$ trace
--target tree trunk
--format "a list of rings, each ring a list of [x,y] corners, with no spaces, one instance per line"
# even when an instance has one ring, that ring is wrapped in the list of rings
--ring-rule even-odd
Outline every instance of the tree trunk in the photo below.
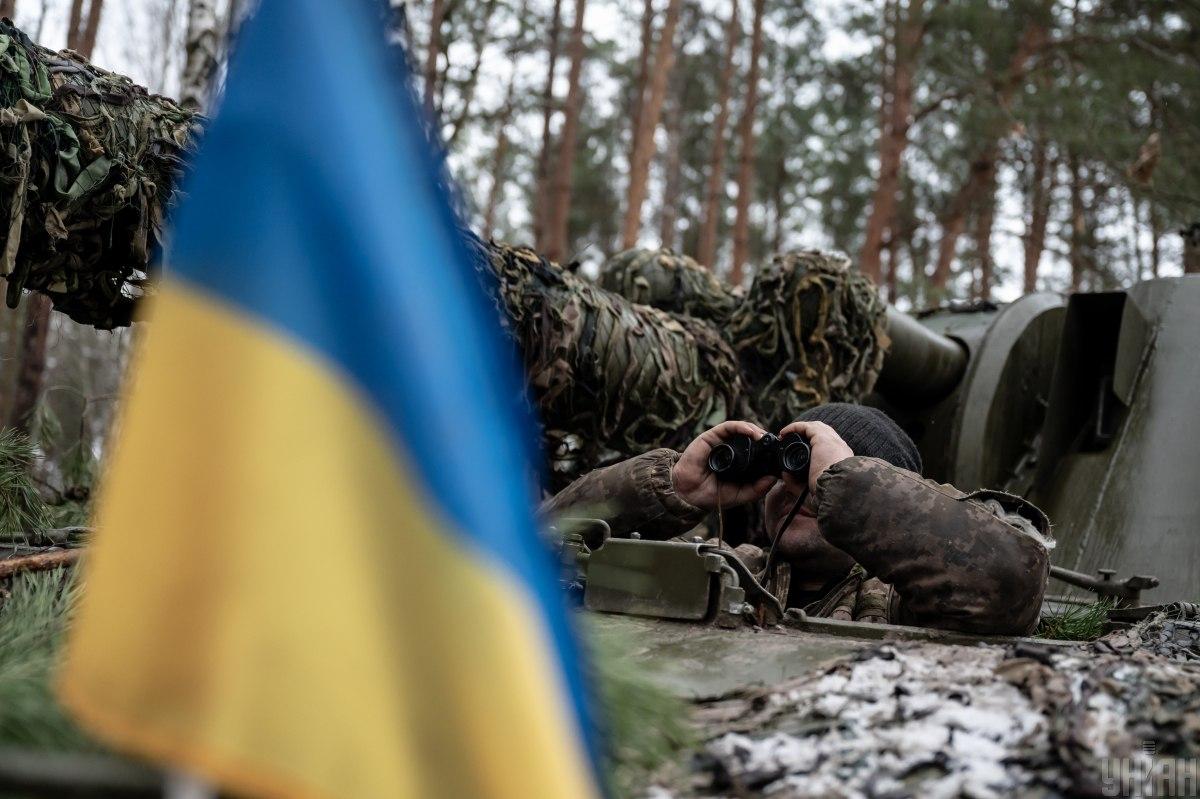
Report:
[[[651,53],[654,47],[653,31],[654,25],[654,0],[645,0],[641,24],[641,45],[638,62],[638,69],[630,101],[630,161],[632,165],[634,148],[640,137],[641,124],[645,101],[647,84],[649,79],[650,61]]]
[[[51,301],[43,294],[31,293],[24,298],[27,308],[26,321],[20,344],[20,363],[7,425],[28,435],[31,431],[37,405],[42,395],[45,375],[47,342],[50,325]]]
[[[1006,72],[995,88],[996,102],[1002,113],[996,116],[996,129],[985,135],[985,140],[971,163],[967,177],[951,201],[943,220],[943,233],[939,246],[932,286],[936,293],[943,293],[950,276],[951,265],[956,253],[958,240],[964,231],[966,215],[981,195],[981,191],[994,180],[996,161],[1007,115],[1014,93],[1024,83],[1028,63],[1045,41],[1046,31],[1039,19],[1033,17],[1024,27]]]
[[[49,0],[41,0],[39,8],[38,18],[34,29],[32,37],[34,41],[41,41],[49,5]]]
[[[84,28],[80,31],[79,46],[75,50],[85,57],[90,58],[94,52],[103,6],[103,0],[91,0]]]
[[[1148,201],[1148,213],[1151,238],[1150,260],[1151,274],[1152,278],[1158,278],[1160,273],[1160,246],[1161,230],[1157,207],[1152,199]]]
[[[1083,198],[1083,174],[1077,156],[1070,154],[1068,161],[1070,188],[1069,259],[1071,270],[1071,292],[1080,290],[1086,270],[1087,257],[1084,251],[1086,234],[1086,211]]]
[[[82,26],[84,0],[72,0],[69,14],[67,34],[67,48],[78,51],[80,44],[80,34]]]
[[[899,245],[898,236],[889,234],[883,249],[887,252],[887,266],[885,283],[886,287],[886,301],[893,306],[896,302],[898,291]]]
[[[667,109],[666,119],[667,147],[665,169],[664,194],[662,202],[660,220],[660,239],[662,247],[676,250],[678,212],[682,180],[682,162],[681,149],[683,98],[676,92]]]
[[[718,89],[717,112],[713,129],[713,141],[706,179],[702,220],[697,242],[696,259],[703,266],[710,269],[714,266],[716,258],[716,238],[719,220],[723,209],[721,199],[725,174],[725,161],[727,148],[726,129],[728,122],[731,91],[734,68],[734,55],[740,35],[739,13],[739,0],[732,0]]]
[[[762,34],[765,0],[754,0],[754,12],[749,69],[748,68],[745,106],[740,124],[739,136],[741,144],[738,169],[736,212],[733,237],[733,255],[730,277],[731,284],[736,286],[742,283],[749,242],[749,210],[753,188],[754,149],[754,121],[757,104],[757,94],[762,43]]]
[[[994,223],[996,184],[995,173],[993,169],[990,183],[984,186],[977,209],[975,234],[976,246],[979,262],[979,281],[976,296],[977,300],[990,301],[994,267],[991,250],[991,242]]]
[[[185,48],[186,58],[183,73],[180,99],[182,107],[195,112],[202,112],[207,110],[211,85],[219,63],[220,47],[219,25],[215,0],[190,0],[189,6]]]
[[[1183,240],[1182,266],[1184,274],[1200,274],[1200,222],[1196,222],[1179,232]]]
[[[437,67],[442,48],[442,36],[441,32],[445,9],[445,0],[432,0],[429,41],[424,66],[424,101],[427,113],[432,120],[436,112],[436,105],[435,98],[437,83]]]
[[[19,356],[20,364],[8,425],[29,434],[37,405],[42,394],[45,380],[47,342],[49,333],[52,302],[42,294],[30,294],[25,300],[29,304],[26,327],[23,332]],[[73,0],[70,15],[71,26],[68,31],[68,47],[86,57],[93,51],[104,0],[91,0],[85,22],[81,0]]]
[[[542,99],[542,123],[541,144],[536,166],[532,214],[533,218],[533,238],[536,246],[544,252],[547,242],[547,229],[550,215],[549,204],[549,178],[551,162],[551,124],[553,113],[553,87],[560,44],[562,0],[554,0],[548,43],[548,71]]]
[[[499,203],[509,145],[506,128],[509,120],[505,119],[502,124],[497,135],[498,139],[493,157],[492,172],[492,182],[489,188],[487,204],[484,215],[481,236],[484,240],[491,240],[495,226],[495,218]],[[508,104],[508,110],[505,115],[510,116],[511,104],[511,99]]]
[[[569,46],[571,61],[568,77],[568,90],[564,108],[564,116],[559,149],[550,200],[549,221],[545,251],[548,258],[563,263],[568,253],[569,239],[569,223],[572,187],[572,173],[576,153],[578,129],[583,100],[583,89],[581,79],[583,61],[586,55],[584,36],[584,18],[587,0],[575,0],[575,13]]]
[[[1048,155],[1044,142],[1039,141],[1034,144],[1034,148],[1029,221],[1025,238],[1023,292],[1028,293],[1036,292],[1040,261],[1045,247],[1045,239],[1056,175],[1057,165]]]
[[[496,119],[497,141],[492,164],[492,179],[484,214],[482,236],[485,240],[490,240],[494,231],[496,216],[504,183],[504,175],[510,143],[507,130],[512,118],[515,104],[515,92],[517,71],[515,65],[510,72],[506,86],[504,100]],[[516,40],[522,41],[527,30],[528,10],[528,0],[523,0],[518,12],[518,28]]]
[[[491,23],[497,4],[496,0],[487,0],[479,25],[473,32],[473,44],[475,48],[475,57],[461,92],[462,98],[461,106],[451,123],[450,131],[446,136],[444,145],[448,150],[458,138],[468,119],[478,84],[478,80],[487,46],[491,40],[493,33]]]
[[[674,36],[683,0],[669,0],[665,21],[658,40],[650,77],[650,81],[631,158],[630,176],[622,234],[622,248],[627,249],[636,245],[641,223],[641,212],[646,194],[650,162],[654,152],[654,140],[666,95],[669,77],[674,63],[675,53]]]
[[[11,20],[15,18],[15,13],[16,0],[0,0],[0,17],[7,18]]]
[[[923,39],[924,27],[922,0],[911,0],[902,20],[898,8],[894,13],[896,27],[892,36],[894,47],[890,73],[886,64],[881,100],[882,118],[878,149],[880,165],[879,178],[873,196],[860,258],[860,271],[878,283],[881,275],[881,250],[891,231],[896,229],[896,208],[904,154],[907,148],[911,116],[914,74]]]
[[[784,189],[789,179],[787,172],[785,156],[781,151],[775,163],[775,179],[772,192],[772,201],[774,221],[770,247],[771,253],[781,253],[783,249]]]

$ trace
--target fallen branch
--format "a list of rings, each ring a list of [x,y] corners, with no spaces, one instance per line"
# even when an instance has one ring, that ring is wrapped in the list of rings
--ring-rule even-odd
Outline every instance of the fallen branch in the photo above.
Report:
[[[80,559],[83,549],[68,549],[50,551],[37,554],[0,560],[0,579],[7,579],[20,573],[51,570],[56,568],[73,566]]]

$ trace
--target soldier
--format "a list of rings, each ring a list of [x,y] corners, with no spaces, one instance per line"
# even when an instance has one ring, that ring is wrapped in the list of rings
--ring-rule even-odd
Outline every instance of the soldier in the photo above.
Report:
[[[809,615],[847,620],[918,625],[977,634],[1029,634],[1036,627],[1048,576],[1051,539],[1047,517],[1024,499],[996,491],[965,492],[920,477],[921,459],[915,444],[888,415],[869,407],[838,403],[815,407],[779,432],[804,434],[812,447],[806,499],[797,513],[789,514],[806,487],[786,472],[781,478],[768,476],[749,486],[720,482],[706,464],[712,448],[740,433],[756,440],[767,432],[749,421],[727,421],[701,434],[682,453],[659,448],[581,477],[543,505],[544,515],[597,515],[608,521],[616,537],[636,532],[661,541],[693,530],[710,512],[764,500],[755,540],[765,544],[777,533],[775,559],[791,566],[787,606],[803,608]]]

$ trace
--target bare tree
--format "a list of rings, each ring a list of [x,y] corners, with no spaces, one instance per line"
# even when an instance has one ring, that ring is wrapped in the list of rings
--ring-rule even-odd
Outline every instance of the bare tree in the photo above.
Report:
[[[510,145],[508,130],[516,105],[516,79],[518,70],[515,62],[517,53],[510,52],[510,57],[514,62],[507,81],[503,101],[496,115],[497,142],[493,155],[491,174],[492,178],[484,213],[482,234],[484,239],[491,239],[494,231],[496,216],[504,183],[504,179]],[[519,43],[523,41],[526,34],[528,23],[528,0],[522,0],[518,13],[518,30],[514,41]]]
[[[763,34],[762,34],[765,0],[755,0],[749,65],[747,77],[746,98],[739,133],[741,149],[739,155],[737,187],[736,214],[733,235],[733,256],[729,282],[736,286],[740,284],[743,278],[745,262],[748,254],[749,236],[749,210],[753,189],[753,175],[755,140],[754,129]]]
[[[16,14],[16,0],[0,0],[0,17],[11,19],[14,19]]]
[[[534,242],[539,249],[544,250],[550,218],[549,197],[549,186],[552,142],[551,137],[551,124],[554,108],[554,98],[553,89],[560,46],[562,0],[554,0],[548,39],[548,63],[547,76],[542,98],[542,120],[541,143],[536,166],[533,205],[533,228]]]
[[[679,197],[682,183],[682,155],[681,151],[683,99],[677,90],[670,101],[666,113],[664,125],[667,137],[664,190],[660,213],[660,238],[661,246],[672,249],[676,248]]]
[[[219,64],[221,44],[220,28],[215,0],[189,0],[185,47],[185,59],[180,97],[182,107],[200,113],[208,108],[212,81]]]
[[[546,243],[544,250],[547,257],[556,261],[563,261],[568,255],[570,206],[571,202],[573,169],[576,152],[579,122],[583,102],[582,67],[586,52],[584,37],[584,19],[586,8],[586,0],[575,0],[575,13],[569,46],[571,63],[568,75],[568,90],[564,108],[564,115],[558,156],[550,199],[549,218]]]
[[[1029,217],[1025,238],[1023,291],[1030,294],[1037,290],[1039,267],[1044,248],[1052,197],[1055,186],[1057,166],[1048,153],[1044,142],[1040,140],[1034,142],[1034,150],[1032,160],[1032,174],[1030,182]]]
[[[979,279],[975,295],[976,299],[985,301],[990,300],[993,280],[993,261],[991,251],[991,241],[994,223],[996,183],[995,173],[993,170],[991,182],[982,189],[982,197],[977,209],[975,231],[976,246],[979,263]]]
[[[436,111],[437,66],[443,45],[442,36],[442,28],[445,12],[445,0],[432,0],[429,40],[424,67],[424,101],[428,113],[431,119]]]
[[[654,47],[654,0],[645,0],[641,22],[641,40],[638,63],[638,68],[630,105],[631,124],[630,131],[631,164],[633,144],[639,139],[641,122],[649,76],[651,54]]]
[[[881,252],[896,227],[897,196],[900,186],[903,158],[908,145],[908,135],[912,120],[913,79],[926,28],[922,0],[911,0],[902,14],[897,0],[889,0],[884,38],[880,109],[880,132],[878,148],[880,170],[866,227],[864,242],[860,257],[860,270],[878,283],[881,277]]]
[[[448,149],[457,140],[469,117],[486,51],[493,34],[491,23],[497,4],[497,0],[485,0],[484,9],[477,24],[472,31],[472,37],[474,48],[474,58],[460,91],[461,98],[459,108],[450,123],[450,129],[445,140],[445,145]]]
[[[663,27],[656,48],[647,95],[644,99],[641,119],[631,158],[630,174],[622,236],[622,246],[626,249],[635,245],[640,231],[642,206],[646,196],[650,162],[654,151],[654,136],[659,123],[675,55],[674,37],[683,0],[670,0]]]
[[[6,425],[29,433],[35,410],[44,390],[47,346],[52,304],[44,294],[26,294],[25,301],[27,307],[26,322],[21,338],[18,375]],[[68,47],[89,58],[94,48],[104,0],[91,0],[85,17],[82,0],[72,0],[69,19]]]
[[[728,123],[730,99],[734,69],[734,54],[741,35],[739,20],[739,0],[731,0],[718,92],[717,111],[713,128],[713,139],[706,178],[702,222],[698,237],[696,256],[699,263],[711,269],[716,259],[716,238],[719,219],[723,210],[721,200],[723,192],[727,146],[726,128]]]

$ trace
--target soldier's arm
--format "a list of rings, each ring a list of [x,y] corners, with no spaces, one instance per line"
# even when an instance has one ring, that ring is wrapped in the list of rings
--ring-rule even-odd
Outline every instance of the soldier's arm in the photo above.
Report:
[[[544,519],[551,522],[556,518],[573,517],[601,518],[608,522],[614,536],[623,537],[635,531],[648,538],[667,539],[686,532],[702,522],[707,512],[683,500],[673,488],[671,473],[681,454],[670,449],[661,448],[594,471],[576,480],[557,495],[543,503],[539,512]]]
[[[998,492],[979,492],[968,495],[873,458],[850,457],[833,464],[817,479],[815,500],[820,531],[829,542],[853,556],[868,571],[894,587],[899,603],[891,615],[894,622],[983,634],[1028,634],[1036,627],[1049,573],[1049,524],[1039,509],[1022,499]]]

